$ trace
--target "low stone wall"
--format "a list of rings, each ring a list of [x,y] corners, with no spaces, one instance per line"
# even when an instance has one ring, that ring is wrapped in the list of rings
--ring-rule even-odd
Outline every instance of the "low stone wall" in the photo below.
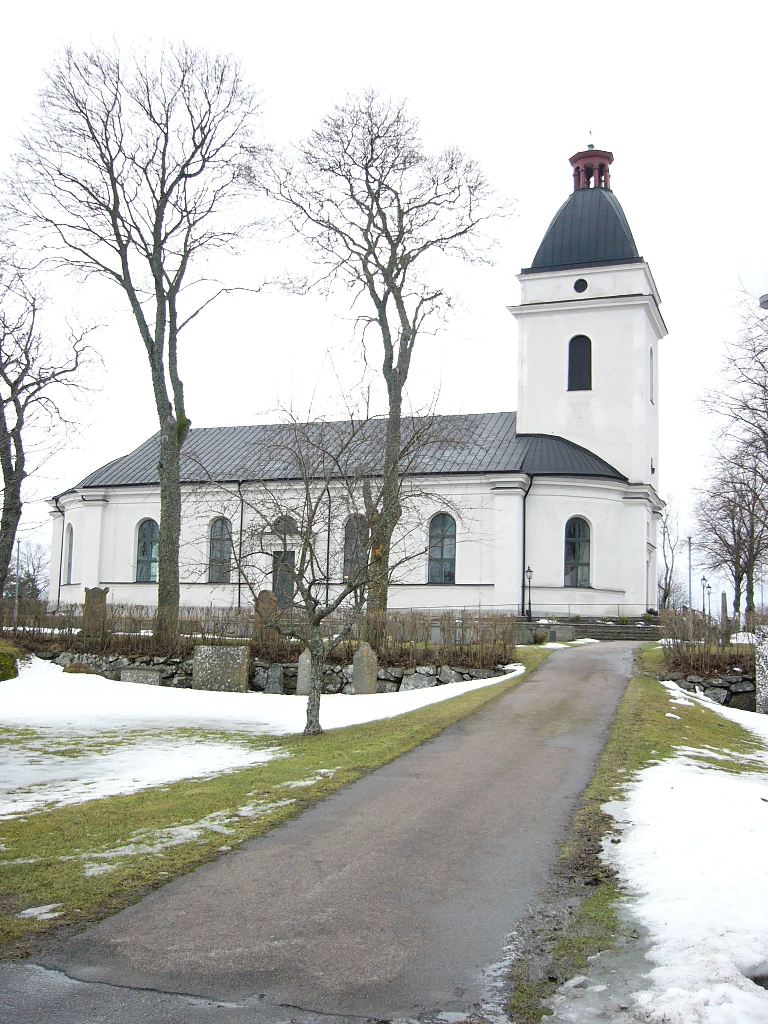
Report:
[[[148,681],[155,675],[158,685],[164,686],[192,688],[193,658],[85,654],[65,652],[50,659],[56,664],[66,667],[75,663],[84,665],[93,671],[108,678],[120,680],[124,671],[138,681],[138,674],[129,670],[141,670],[142,681]],[[379,668],[377,674],[377,692],[396,692],[476,679],[488,678],[504,673],[503,665],[492,669],[471,669],[459,667],[430,665],[413,668],[387,667]],[[254,660],[250,665],[249,686],[251,690],[273,693],[296,693],[298,663],[281,663],[271,664]],[[354,693],[353,679],[353,666],[328,665],[323,676],[323,693]]]
[[[706,677],[691,674],[686,676],[681,673],[672,673],[663,677],[675,682],[684,690],[701,694],[720,704],[742,710],[755,711],[755,677],[745,675],[735,668],[729,674]]]

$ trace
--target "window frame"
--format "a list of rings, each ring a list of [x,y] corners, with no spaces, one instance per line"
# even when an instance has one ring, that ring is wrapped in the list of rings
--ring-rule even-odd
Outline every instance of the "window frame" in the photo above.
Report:
[[[368,564],[368,552],[370,544],[370,529],[366,517],[361,513],[353,513],[347,518],[344,529],[343,562],[343,579],[345,583],[354,582],[360,574],[360,570],[366,568]],[[365,581],[361,580],[361,585]]]
[[[593,390],[592,357],[592,339],[585,335],[579,334],[571,337],[568,346],[567,387],[568,392]]]
[[[159,524],[151,517],[146,517],[140,521],[137,527],[137,534],[136,555],[134,564],[135,570],[135,582],[140,583],[146,583],[153,584],[158,582],[159,562]],[[149,557],[142,557],[141,553],[142,537],[142,529],[150,523],[154,528],[150,546]],[[141,565],[149,566],[149,578],[142,578]]]
[[[210,522],[208,541],[208,584],[230,584],[232,572],[232,522],[225,516],[218,516]],[[225,536],[215,537],[214,532],[221,523],[225,524]],[[220,549],[215,556],[214,545],[220,546],[226,543],[226,555],[222,554]],[[220,567],[220,578],[216,578],[216,571],[213,566]]]
[[[450,514],[444,511],[436,512],[430,519],[428,530],[428,542],[427,583],[431,585],[456,585],[456,564],[457,530],[456,519]],[[433,537],[433,532],[438,521],[450,523],[452,534],[444,529],[439,537]],[[452,550],[450,554],[445,553],[446,541],[452,542]],[[439,543],[439,554],[434,552]],[[446,579],[446,567],[450,578]]]
[[[73,557],[74,535],[74,531],[71,523],[67,523],[65,527],[64,540],[64,585],[72,585],[72,580]]]
[[[563,546],[564,568],[564,587],[572,589],[589,589],[592,585],[592,525],[585,516],[578,514],[568,518],[563,533],[564,542]],[[586,537],[569,537],[569,528],[576,523],[582,524],[586,529]],[[569,545],[578,545],[577,552],[578,558],[569,559]],[[576,582],[570,582],[570,578],[575,571]],[[583,549],[586,544],[586,557],[584,557]],[[579,572],[586,567],[586,573]]]

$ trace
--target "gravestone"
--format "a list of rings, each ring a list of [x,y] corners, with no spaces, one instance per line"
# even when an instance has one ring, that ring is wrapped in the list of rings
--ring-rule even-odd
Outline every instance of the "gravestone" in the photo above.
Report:
[[[353,667],[352,680],[355,694],[371,694],[377,692],[378,674],[378,664],[376,654],[367,642],[361,642],[353,658]]]
[[[247,692],[249,688],[250,653],[248,646],[219,646],[197,645],[194,650],[192,681],[191,688],[216,691]]]
[[[756,705],[755,709],[757,713],[768,714],[768,626],[759,626],[756,631],[755,666],[755,691]]]
[[[273,629],[278,616],[278,611],[277,598],[273,591],[267,590],[262,590],[257,596],[256,606],[254,614],[254,628],[256,631]]]
[[[160,685],[162,677],[161,668],[156,668],[144,666],[132,666],[120,670],[120,680],[126,682],[143,684],[148,685]]]
[[[284,694],[284,674],[282,664],[272,664],[267,668],[264,690],[265,694]]]
[[[311,655],[308,648],[299,656],[296,695],[308,695],[310,691],[311,675]]]
[[[99,587],[89,588],[85,587],[85,600],[83,610],[83,619],[82,632],[85,637],[102,637],[106,631],[107,610],[106,599],[110,587]]]

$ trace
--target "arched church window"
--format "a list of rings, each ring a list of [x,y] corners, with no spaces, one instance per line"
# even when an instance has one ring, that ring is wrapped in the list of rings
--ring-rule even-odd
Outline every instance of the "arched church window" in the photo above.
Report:
[[[231,523],[226,517],[218,517],[212,523],[210,528],[209,549],[209,583],[229,583],[231,578],[232,540]]]
[[[362,577],[368,562],[369,530],[368,523],[365,516],[361,514],[356,514],[349,517],[345,526],[344,543],[344,580],[348,582]]]
[[[73,528],[71,524],[68,524],[65,532],[65,562],[64,582],[67,586],[72,583],[73,551]]]
[[[591,340],[587,337],[582,335],[577,335],[570,339],[568,354],[568,391],[591,390],[592,386]]]
[[[649,351],[649,372],[650,394],[650,400],[653,404],[655,399],[654,388],[654,356],[653,347]]]
[[[565,562],[564,587],[590,587],[590,527],[586,520],[580,517],[573,517],[566,523],[565,534]]]
[[[139,524],[138,535],[136,570],[136,582],[156,582],[158,575],[158,552],[159,530],[157,522],[151,519],[145,519]]]
[[[456,524],[453,517],[446,513],[439,513],[431,519],[429,530],[428,583],[447,584],[455,583],[456,541]]]

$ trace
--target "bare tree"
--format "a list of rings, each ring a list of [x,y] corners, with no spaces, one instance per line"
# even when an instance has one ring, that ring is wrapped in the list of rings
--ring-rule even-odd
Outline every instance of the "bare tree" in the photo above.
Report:
[[[763,477],[757,460],[720,456],[716,463],[710,486],[700,495],[695,508],[697,528],[697,545],[704,555],[705,563],[709,569],[724,571],[734,588],[734,619],[741,621],[741,595],[745,594],[745,612],[747,628],[753,628],[755,605],[754,588],[768,557],[768,485]]]
[[[21,271],[7,263],[0,267],[0,468],[2,472],[2,513],[0,517],[0,592],[4,594],[23,506],[23,487],[29,473],[30,449],[44,431],[49,450],[51,432],[64,421],[61,402],[65,393],[81,386],[80,374],[89,353],[85,340],[86,332],[70,332],[66,342],[57,347],[41,330],[39,322],[41,299],[27,284]]]
[[[724,433],[729,450],[737,462],[741,456],[745,456],[763,478],[768,479],[768,313],[758,309],[751,302],[744,304],[742,314],[742,329],[737,338],[726,345],[722,382],[717,389],[709,392],[706,397],[707,407],[715,410],[725,421]]]
[[[380,618],[387,608],[388,570],[393,532],[401,516],[399,488],[404,393],[418,336],[447,311],[452,302],[441,282],[436,257],[447,252],[464,259],[482,259],[477,237],[482,224],[496,212],[486,179],[475,162],[453,148],[433,156],[424,151],[417,122],[407,114],[405,104],[393,104],[370,91],[335,108],[289,160],[273,159],[266,171],[259,164],[258,183],[284,207],[295,231],[307,242],[322,273],[319,283],[345,285],[366,309],[358,318],[364,330],[373,326],[382,343],[382,371],[388,399],[387,430],[381,454],[382,485],[378,505],[366,491],[366,515],[372,529],[369,611]]]
[[[225,526],[214,539],[201,538],[209,566],[223,567],[226,581],[232,568],[248,590],[261,626],[300,640],[310,651],[311,677],[305,735],[320,733],[319,711],[323,672],[328,656],[357,627],[370,587],[395,580],[414,560],[424,557],[423,508],[431,496],[422,484],[406,474],[425,447],[439,445],[440,418],[408,419],[398,460],[401,469],[394,498],[399,508],[399,529],[387,565],[371,557],[373,539],[366,511],[372,496],[377,508],[386,510],[383,480],[378,474],[380,448],[387,426],[381,419],[351,418],[341,422],[301,422],[291,417],[273,442],[262,447],[260,457],[265,463],[280,467],[279,478],[251,481],[232,488],[211,480],[192,498],[199,519],[209,524],[219,521],[232,524],[242,515],[245,525],[241,533]],[[269,591],[275,598],[263,601],[263,591]]]
[[[214,251],[231,246],[239,236],[233,200],[240,194],[239,156],[255,110],[253,97],[234,60],[181,46],[164,51],[156,60],[134,53],[123,59],[118,50],[67,51],[49,72],[35,124],[23,139],[15,174],[9,184],[13,216],[23,226],[40,229],[53,259],[71,270],[105,278],[123,291],[147,357],[160,431],[159,471],[161,502],[159,536],[158,635],[169,639],[177,635],[179,602],[180,452],[190,426],[179,363],[178,341],[183,330],[226,289],[200,275],[200,268]]]
[[[663,609],[680,607],[682,590],[675,568],[676,557],[680,546],[679,526],[677,514],[668,502],[661,515],[661,561],[658,584],[659,594],[659,608]]]
[[[38,543],[26,541],[21,543],[19,555],[19,597],[21,601],[40,601],[44,596],[47,588],[50,558],[48,547]],[[15,598],[16,584],[16,565],[14,560],[7,575],[4,593],[6,600]]]

